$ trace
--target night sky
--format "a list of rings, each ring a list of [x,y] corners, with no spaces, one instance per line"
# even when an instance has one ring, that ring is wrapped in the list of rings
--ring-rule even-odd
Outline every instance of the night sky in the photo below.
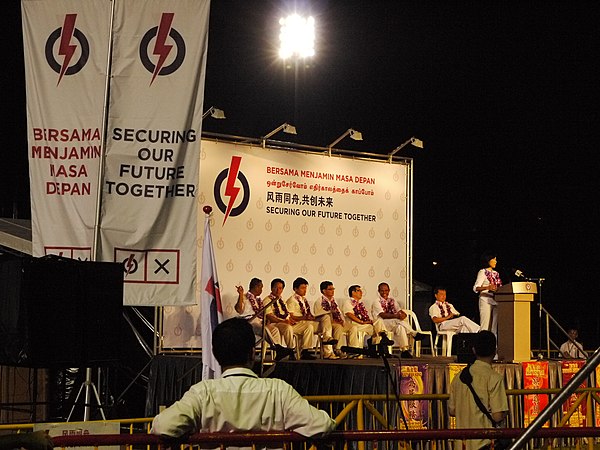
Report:
[[[518,268],[530,277],[544,277],[542,303],[563,326],[580,326],[580,337],[588,349],[600,344],[600,329],[594,289],[599,209],[596,199],[599,138],[598,96],[600,45],[600,4],[590,1],[450,2],[347,0],[309,2],[212,0],[204,106],[224,109],[228,120],[205,120],[204,131],[259,138],[285,121],[297,126],[298,136],[276,135],[278,139],[325,147],[350,127],[363,132],[362,143],[345,139],[337,147],[386,154],[413,135],[425,141],[424,150],[406,147],[401,154],[414,158],[414,277],[421,282],[447,285],[449,299],[461,311],[477,320],[477,297],[471,290],[482,252],[490,248],[498,253],[499,269]],[[10,0],[4,52],[9,55],[2,74],[4,109],[0,209],[1,217],[29,218],[27,153],[23,56],[19,1]],[[279,17],[295,11],[314,15],[317,26],[316,58],[288,68],[276,58]],[[532,315],[534,329],[538,320],[535,305]]]

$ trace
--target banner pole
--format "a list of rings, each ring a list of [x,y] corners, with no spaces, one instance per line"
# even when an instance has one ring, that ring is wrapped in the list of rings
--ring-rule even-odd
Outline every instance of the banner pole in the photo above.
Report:
[[[111,8],[108,39],[108,50],[107,55],[104,100],[104,105],[102,119],[102,134],[100,158],[98,170],[97,187],[97,192],[95,210],[94,232],[93,237],[91,257],[92,261],[98,261],[98,249],[100,237],[100,223],[102,195],[104,176],[104,171],[106,155],[109,105],[109,99],[110,77],[112,69],[112,54],[113,50],[112,43],[115,8],[115,4],[117,0],[109,0],[111,3]]]
[[[98,250],[100,223],[100,215],[104,174],[104,166],[107,136],[109,92],[112,52],[112,39],[115,4],[116,0],[111,0],[111,9],[109,25],[108,44],[108,48],[106,66],[104,101],[102,120],[102,132],[100,159],[98,168],[97,191],[95,209],[94,231],[93,238],[91,256],[91,261],[98,261]],[[94,393],[100,409],[103,419],[106,420],[101,402],[96,388],[91,379],[91,369],[89,366],[86,370],[86,378],[82,385],[85,389],[84,422],[89,421],[91,416],[91,408],[90,404],[92,391]]]

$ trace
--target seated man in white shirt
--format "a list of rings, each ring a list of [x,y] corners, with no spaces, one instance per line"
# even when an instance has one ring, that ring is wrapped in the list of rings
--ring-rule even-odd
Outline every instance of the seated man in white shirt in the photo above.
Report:
[[[476,333],[480,330],[480,326],[466,317],[460,315],[460,314],[454,307],[454,306],[446,301],[446,289],[441,287],[436,287],[434,290],[434,294],[436,301],[429,309],[429,315],[440,331],[454,331],[457,333]]]
[[[424,335],[413,329],[409,322],[403,307],[400,302],[389,296],[390,288],[387,283],[383,282],[378,285],[378,299],[371,304],[371,314],[374,318],[378,317],[382,319],[387,329],[393,332],[393,338],[397,346],[399,346],[401,351],[400,357],[405,358],[413,358],[409,350],[410,346],[409,337],[411,337],[415,340],[422,340]]]
[[[309,437],[332,431],[337,423],[325,412],[312,406],[291,386],[282,380],[274,378],[259,378],[251,369],[254,362],[254,334],[251,326],[245,319],[233,318],[220,323],[214,330],[212,340],[212,350],[223,371],[221,379],[204,380],[192,386],[181,399],[159,414],[153,420],[151,433],[171,438],[178,438],[197,433],[219,432],[280,431],[288,430]]]
[[[238,294],[238,300],[234,307],[236,312],[242,317],[246,318],[251,325],[258,340],[263,339],[263,333],[266,340],[276,352],[276,360],[280,360],[293,354],[295,349],[289,348],[282,345],[284,343],[278,328],[272,323],[263,324],[263,301],[260,297],[263,289],[263,284],[261,280],[257,278],[252,278],[249,285],[249,290],[245,294],[242,286],[236,286]]]
[[[278,329],[288,348],[294,347],[294,333],[300,337],[297,351],[301,352],[301,359],[308,360],[312,360],[316,359],[310,352],[312,346],[315,329],[314,325],[312,321],[302,321],[298,320],[288,311],[286,303],[281,296],[286,283],[281,278],[274,278],[271,283],[271,292],[265,301],[271,301],[271,305],[266,310],[266,319]]]
[[[341,309],[334,296],[335,288],[332,281],[324,280],[320,284],[321,297],[315,300],[313,307],[314,314],[319,324],[319,329],[323,329],[324,335],[326,330],[331,330],[331,334],[335,343],[333,346],[333,352],[328,353],[328,346],[324,346],[324,359],[337,359],[344,356],[339,347],[340,342],[343,336],[349,329],[349,323],[342,314]]]
[[[568,335],[569,339],[561,345],[559,350],[562,357],[568,359],[574,359],[587,358],[587,353],[583,349],[583,345],[577,341],[578,335],[578,330],[574,328],[570,328],[568,331]]]
[[[329,314],[322,316],[324,320],[317,320],[308,301],[305,296],[308,288],[308,281],[301,277],[294,279],[293,286],[294,294],[286,300],[286,305],[289,313],[297,323],[294,327],[295,333],[303,332],[306,324],[310,324],[313,330],[320,334],[322,340],[324,357],[326,359],[337,359],[332,349],[332,345],[338,342],[332,338],[332,326]]]
[[[344,314],[350,321],[350,329],[348,333],[348,339],[350,347],[364,348],[364,343],[359,342],[359,332],[364,332],[372,337],[372,343],[376,345],[381,341],[381,333],[388,333],[383,320],[378,317],[374,320],[371,318],[365,305],[362,301],[362,288],[358,285],[351,285],[348,291],[350,298],[342,304],[341,309]]]

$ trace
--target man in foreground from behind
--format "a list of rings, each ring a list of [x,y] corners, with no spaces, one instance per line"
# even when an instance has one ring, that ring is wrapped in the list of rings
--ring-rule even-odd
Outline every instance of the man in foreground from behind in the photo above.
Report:
[[[233,318],[223,322],[216,327],[213,334],[213,353],[223,370],[221,379],[204,380],[192,386],[181,399],[155,417],[152,426],[151,433],[176,438],[200,432],[269,431],[293,431],[307,437],[314,436],[332,431],[337,423],[325,412],[312,406],[291,386],[282,380],[276,379],[260,379],[251,369],[254,362],[254,334],[251,326],[245,319]]]
[[[24,448],[28,450],[53,450],[54,445],[47,431],[38,431],[34,432],[28,432],[4,435],[0,436],[0,450],[9,450],[17,448]]]
[[[508,411],[508,404],[503,377],[492,368],[492,363],[496,350],[496,339],[493,333],[485,329],[477,333],[473,349],[476,356],[476,361],[464,369],[469,371],[472,377],[471,385],[494,421],[499,424],[506,418]],[[458,373],[453,379],[450,388],[450,397],[448,403],[449,414],[456,417],[456,428],[495,428],[491,420],[479,408],[469,387],[462,380]],[[491,440],[487,439],[474,439],[465,441],[467,450],[490,449]]]

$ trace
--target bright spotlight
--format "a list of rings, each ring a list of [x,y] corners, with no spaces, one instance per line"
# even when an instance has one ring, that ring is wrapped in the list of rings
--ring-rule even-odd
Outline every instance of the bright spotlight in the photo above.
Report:
[[[315,52],[314,48],[315,36],[315,22],[312,16],[306,18],[302,17],[297,14],[293,14],[285,18],[280,18],[280,44],[279,55],[282,59],[286,59],[295,56],[302,58],[314,56]]]

